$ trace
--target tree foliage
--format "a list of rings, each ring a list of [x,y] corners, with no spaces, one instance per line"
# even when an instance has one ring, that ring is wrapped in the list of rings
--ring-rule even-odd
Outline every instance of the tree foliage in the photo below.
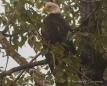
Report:
[[[15,51],[18,51],[19,46],[21,48],[25,45],[26,41],[32,48],[35,52],[35,53],[39,53],[39,52],[44,56],[47,52],[51,52],[53,60],[57,57],[58,60],[62,69],[65,69],[65,71],[61,71],[57,70],[54,71],[54,79],[53,77],[49,70],[47,66],[44,68],[47,70],[47,74],[41,73],[40,74],[49,81],[53,84],[55,80],[56,81],[55,83],[59,86],[59,84],[61,85],[62,82],[63,86],[82,86],[85,82],[78,82],[82,80],[81,76],[85,78],[85,80],[90,81],[94,81],[92,82],[86,82],[91,84],[88,84],[88,86],[99,86],[100,82],[96,84],[94,79],[88,75],[84,75],[81,71],[81,65],[87,67],[89,66],[93,68],[99,66],[104,63],[103,67],[105,68],[100,68],[103,66],[97,68],[98,70],[102,70],[103,72],[101,76],[102,76],[105,82],[106,82],[107,78],[106,74],[107,54],[107,32],[106,34],[107,28],[107,4],[107,0],[97,1],[98,0],[94,1],[76,0],[54,0],[56,4],[58,4],[60,7],[62,15],[66,21],[70,24],[74,31],[75,32],[68,32],[67,36],[67,40],[71,41],[72,40],[74,41],[76,49],[77,49],[77,55],[73,55],[69,54],[65,56],[68,58],[60,58],[64,56],[63,52],[64,50],[62,46],[68,46],[64,43],[60,44],[56,43],[55,45],[48,45],[49,47],[51,46],[51,51],[47,49],[43,49],[42,44],[46,44],[47,43],[46,42],[42,40],[40,29],[44,29],[43,20],[46,16],[47,15],[46,13],[42,13],[42,9],[44,5],[48,0],[10,0],[10,2],[5,1],[7,0],[2,0],[3,8],[4,6],[5,11],[4,13],[0,13],[0,25],[1,29],[0,30],[2,34],[8,41]],[[14,86],[20,85],[23,86],[30,85],[28,86],[33,86],[34,81],[33,80],[27,73],[23,73],[21,77],[19,77],[15,84],[14,81],[15,77],[17,76],[16,72],[8,76],[4,77],[6,78],[0,79],[0,84],[3,86],[12,85],[14,82]],[[3,37],[0,34],[1,47],[0,51],[1,53],[3,49],[7,52],[7,56],[11,56],[17,63],[21,65],[29,63],[24,59],[27,59],[23,57],[23,61],[21,63],[22,58],[20,58],[20,61],[15,59],[16,57],[20,57],[19,54],[15,56],[15,55],[10,54],[13,52],[11,48],[10,47],[4,48],[5,44],[4,46],[1,38]],[[85,9],[82,3],[85,3],[89,5],[96,3],[101,3],[95,6],[97,7],[94,10],[94,5],[92,5],[92,8],[88,8],[88,5]],[[64,62],[68,65],[66,66],[61,64]],[[4,69],[0,68],[0,72],[2,73]],[[90,55],[91,61],[87,59]],[[53,63],[53,64],[56,68],[58,66]],[[21,71],[17,71],[18,75]],[[93,77],[98,77],[99,75],[95,76]],[[102,57],[103,59],[105,61],[102,61]],[[99,61],[100,59],[101,57],[101,61]],[[88,65],[88,64],[88,63],[92,65]],[[10,48],[10,50],[7,49]],[[8,52],[11,51],[10,53]],[[98,57],[100,58],[95,58]],[[80,84],[75,84],[78,83]]]

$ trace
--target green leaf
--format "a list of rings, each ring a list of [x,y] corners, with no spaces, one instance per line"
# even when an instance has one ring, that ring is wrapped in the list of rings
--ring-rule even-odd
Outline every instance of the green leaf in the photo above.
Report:
[[[85,33],[79,32],[77,32],[77,35],[80,36],[88,36],[90,34],[87,32],[83,32]]]
[[[57,74],[55,75],[59,76],[63,76],[64,74],[64,72],[62,72],[59,71],[55,73]]]
[[[22,49],[22,47],[25,43],[27,41],[27,37],[26,36],[22,36],[24,37],[21,37],[21,42],[20,40],[19,45]]]
[[[18,38],[20,37],[16,36],[15,36],[12,41],[14,45],[13,44],[14,49],[18,50],[18,45],[19,43]]]
[[[67,58],[63,58],[63,61],[67,64],[69,64],[71,61],[71,59],[66,57]]]
[[[38,0],[37,0],[36,5],[37,8],[39,9],[43,7],[43,2],[42,2]]]
[[[41,50],[41,45],[42,47],[41,43],[38,42],[37,44],[35,41],[34,45],[34,49],[36,53],[37,52]]]
[[[27,18],[27,14],[25,13],[21,13],[21,15],[20,16],[23,22],[26,22]]]
[[[31,11],[30,10],[26,10],[27,15],[30,17],[32,17],[33,16]]]
[[[42,49],[41,52],[42,55],[46,55],[48,53],[48,49]]]
[[[48,75],[46,78],[46,80],[50,81],[52,79],[52,75]]]
[[[54,51],[50,51],[50,52],[52,56],[53,61],[53,65],[56,66],[55,61],[56,57],[55,59],[55,55]]]
[[[16,3],[18,2],[14,3],[18,5],[15,6],[18,11],[20,9],[25,6],[20,2]]]
[[[25,2],[32,6],[34,6],[34,2],[30,0],[31,1],[27,1]]]
[[[48,70],[49,68],[49,66],[47,66],[43,69]]]
[[[68,31],[67,36],[67,40],[71,41],[72,39],[72,35],[73,37],[72,32]]]
[[[16,1],[18,0],[10,0],[11,5],[12,4]]]

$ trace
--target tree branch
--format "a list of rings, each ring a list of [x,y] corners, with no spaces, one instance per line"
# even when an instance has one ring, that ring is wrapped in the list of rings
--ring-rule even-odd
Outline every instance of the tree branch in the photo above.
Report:
[[[0,35],[0,42],[5,50],[6,50],[7,55],[12,57],[17,63],[21,65],[26,64],[28,63],[24,57],[23,57],[18,53],[17,53],[7,40],[2,34],[1,32]]]
[[[7,71],[5,71],[1,73],[0,74],[0,78],[2,78],[13,73],[14,72],[20,71],[20,70],[34,67],[35,66],[47,64],[47,60],[43,60],[41,61],[35,62],[26,64],[16,67],[13,68]]]
[[[19,34],[19,32],[11,35],[7,34],[2,34],[6,37],[11,37],[15,36]]]
[[[8,56],[11,56],[18,64],[20,64],[20,65],[28,64],[28,62],[26,61],[26,59],[23,57],[21,55],[15,51],[15,49],[10,45],[10,43],[7,41],[7,39],[2,35],[2,33],[0,32],[0,42],[4,49],[4,48]],[[39,82],[37,82],[40,86],[47,86],[44,84],[45,81],[47,81],[43,78],[41,79],[41,77],[40,77],[41,75],[38,74],[34,76],[37,76],[37,77],[33,77],[33,78],[35,81],[38,81],[39,77],[41,80]],[[26,71],[29,72],[29,70]],[[24,68],[22,68],[20,70]],[[43,84],[41,85],[41,83]],[[43,62],[43,63],[45,63]],[[30,64],[30,63],[29,63]],[[28,67],[27,67],[28,68]],[[36,73],[35,74],[36,74]],[[49,86],[49,85],[48,86]]]

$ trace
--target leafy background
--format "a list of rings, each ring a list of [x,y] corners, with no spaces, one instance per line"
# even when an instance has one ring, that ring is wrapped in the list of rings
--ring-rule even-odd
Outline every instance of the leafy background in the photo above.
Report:
[[[46,17],[47,13],[42,13],[42,9],[47,0],[10,0],[10,2],[5,1],[7,0],[2,0],[3,5],[5,9],[5,11],[4,13],[0,13],[0,25],[1,29],[0,30],[2,33],[13,47],[17,52],[20,46],[21,49],[25,44],[27,42],[30,46],[35,52],[35,53],[42,52],[42,56],[43,55],[47,53],[47,50],[45,50],[42,48],[42,44],[46,42],[42,41],[40,29],[44,29],[43,20]],[[84,45],[84,44],[81,39],[81,37],[89,37],[90,41],[88,43],[96,50],[103,54],[104,58],[107,59],[107,55],[106,51],[107,43],[106,33],[107,29],[107,6],[106,7],[107,1],[105,0],[102,3],[102,8],[101,8],[97,11],[96,12],[96,19],[99,20],[101,25],[103,29],[105,34],[88,33],[88,32],[83,33],[79,31],[78,31],[73,34],[73,36],[71,32],[68,33],[67,38],[69,40],[74,40],[76,48],[77,48],[78,55],[81,53],[81,50]],[[55,0],[55,4],[56,2],[60,7],[62,15],[64,18],[71,26],[74,30],[75,31],[78,29],[79,25],[81,25],[80,18],[81,20],[80,10],[81,6],[79,4],[79,0],[78,1],[74,0]],[[60,63],[63,61],[68,64],[71,65],[72,68],[68,67],[65,69],[69,71],[65,73],[56,71],[56,78],[54,79],[58,79],[58,77],[64,77],[59,81],[64,83],[67,77],[70,80],[80,80],[78,77],[78,72],[80,65],[81,59],[79,58],[74,58],[78,56],[73,56],[72,60],[68,58],[60,59],[59,61]],[[17,82],[16,85],[27,86],[25,85],[33,86],[34,81],[33,80],[30,76],[25,73],[24,73]],[[53,58],[56,55],[63,55],[63,51],[62,47],[56,44],[56,45],[52,47],[56,51],[52,50],[52,52],[51,50]],[[14,78],[17,76],[18,72],[17,73],[13,73],[9,78],[7,77],[5,77],[3,84],[3,86],[6,86],[14,81]],[[45,70],[46,70],[49,71],[45,75],[42,71],[41,73],[47,80],[51,80],[51,83],[54,83],[52,76],[50,73],[50,71],[48,70],[48,66],[45,66]],[[6,25],[9,20],[14,15],[10,24],[7,28]],[[76,86],[76,85],[77,84],[69,83],[68,82],[68,86]],[[93,25],[93,23],[88,23],[90,24],[86,27],[92,27]],[[1,73],[3,71],[2,66],[0,69]],[[40,71],[40,68],[42,67],[37,67],[37,70]],[[1,44],[1,49],[0,47],[1,52],[3,51],[2,46]],[[77,86],[81,86],[82,85],[77,85]],[[25,52],[28,53],[30,52]],[[8,54],[7,57],[8,59]],[[31,58],[33,57],[28,57]],[[58,50],[58,54],[57,52]]]

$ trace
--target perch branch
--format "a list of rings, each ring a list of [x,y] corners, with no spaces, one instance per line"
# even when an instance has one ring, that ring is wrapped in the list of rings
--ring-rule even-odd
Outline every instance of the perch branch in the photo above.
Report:
[[[14,72],[20,71],[20,70],[34,67],[35,66],[46,64],[48,62],[46,60],[42,60],[42,61],[35,62],[26,64],[16,67],[13,68],[7,71],[3,71],[5,72],[0,73],[0,78],[2,78],[13,73]]]

